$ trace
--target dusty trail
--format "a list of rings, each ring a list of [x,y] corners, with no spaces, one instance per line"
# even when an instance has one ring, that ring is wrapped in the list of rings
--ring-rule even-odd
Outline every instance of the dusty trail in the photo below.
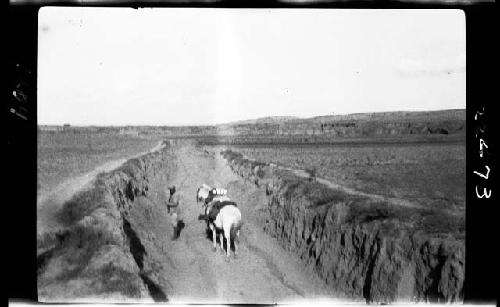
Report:
[[[164,277],[168,280],[170,289],[165,289],[171,303],[274,303],[295,302],[305,299],[329,297],[333,296],[319,280],[310,272],[305,271],[304,266],[293,256],[280,247],[276,241],[264,233],[259,225],[259,209],[264,206],[264,192],[244,183],[242,179],[233,174],[222,158],[216,152],[208,153],[193,147],[179,147],[176,153],[178,169],[173,176],[173,182],[178,188],[181,199],[183,219],[186,225],[177,241],[159,240],[156,244],[163,244],[163,254],[154,258],[161,259]],[[213,252],[211,248],[211,239],[207,235],[205,222],[197,219],[202,212],[201,204],[197,204],[195,198],[197,187],[202,183],[228,188],[228,195],[238,204],[244,223],[240,236],[239,255],[237,259],[232,258],[228,263],[221,251]]]

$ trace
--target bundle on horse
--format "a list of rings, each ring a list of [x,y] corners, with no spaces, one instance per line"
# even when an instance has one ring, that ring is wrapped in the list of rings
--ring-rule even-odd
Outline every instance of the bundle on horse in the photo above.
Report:
[[[201,201],[205,203],[205,201],[209,195],[211,190],[213,190],[213,188],[205,184],[203,184],[197,189],[196,200],[198,204]]]
[[[237,257],[237,245],[235,239],[239,237],[239,232],[242,226],[241,213],[235,202],[229,201],[212,201],[207,206],[205,212],[206,212],[207,222],[209,227],[212,232],[213,250],[217,252],[216,235],[217,230],[221,231],[219,235],[221,249],[223,252],[223,238],[226,237],[226,260],[229,261],[231,242],[232,240],[234,243],[234,256]]]
[[[227,190],[222,188],[213,188],[210,192],[211,195],[218,196],[223,196],[227,194]]]
[[[198,204],[201,200],[203,203],[203,205],[207,205],[210,202],[219,197],[224,196],[227,194],[227,190],[222,188],[213,188],[208,185],[204,184],[203,184],[198,188],[196,198]]]

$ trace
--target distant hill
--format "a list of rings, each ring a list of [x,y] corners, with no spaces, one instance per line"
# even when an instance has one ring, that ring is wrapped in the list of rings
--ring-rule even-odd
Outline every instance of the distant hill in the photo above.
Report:
[[[216,125],[221,127],[228,126],[248,125],[271,124],[300,124],[309,124],[351,121],[362,122],[371,121],[375,122],[382,121],[397,122],[401,121],[418,122],[441,121],[461,121],[466,119],[466,109],[448,109],[448,110],[428,111],[400,111],[386,112],[364,113],[356,113],[341,115],[329,115],[306,118],[302,118],[294,116],[270,116],[261,118],[237,121]]]
[[[228,126],[241,125],[262,124],[278,124],[292,121],[301,120],[301,118],[293,116],[270,116],[261,118],[254,119],[244,120],[226,123],[217,126]]]
[[[427,111],[410,112],[404,111],[369,113],[359,113],[343,115],[332,115],[303,118],[291,116],[279,116],[240,121],[216,126],[218,134],[225,135],[268,136],[311,136],[331,138],[346,137],[371,137],[405,135],[458,134],[465,135],[466,127],[466,109],[451,109],[449,110]]]
[[[416,121],[425,122],[439,120],[465,120],[466,116],[466,109],[447,109],[449,110],[427,111],[400,111],[388,112],[366,113],[357,113],[341,115],[320,116],[304,119],[304,122],[309,121],[317,123],[322,122],[349,121],[402,121],[418,122]]]
[[[70,133],[88,133],[121,134],[139,136],[162,135],[168,137],[204,137],[208,136],[227,137],[267,138],[272,141],[277,138],[304,138],[313,137],[320,140],[336,140],[340,138],[372,138],[411,135],[415,136],[444,135],[455,135],[465,140],[466,124],[466,109],[451,109],[449,110],[410,112],[404,111],[369,113],[360,113],[341,115],[331,115],[302,118],[294,116],[272,116],[254,119],[237,121],[213,126],[111,126],[104,127],[90,126],[81,127],[72,126],[38,125],[38,132],[55,133],[59,132]]]

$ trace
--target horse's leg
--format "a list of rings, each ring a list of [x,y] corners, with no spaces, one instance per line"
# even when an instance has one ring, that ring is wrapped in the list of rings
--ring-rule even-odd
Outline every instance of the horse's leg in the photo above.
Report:
[[[233,239],[234,245],[234,249],[235,247],[234,253],[234,257],[237,258],[237,242],[235,241],[238,241],[239,244],[239,230],[237,230],[236,235],[237,240],[234,240]]]
[[[230,255],[230,251],[231,241],[230,235],[226,237],[227,247],[226,255],[226,259],[229,260]]]
[[[224,253],[224,243],[223,238],[223,234],[222,231],[219,235],[220,243],[220,245],[222,253]]]
[[[216,231],[215,227],[211,224],[209,224],[210,228],[212,231],[213,247],[213,251],[215,252],[217,251],[216,244]]]
[[[228,230],[226,231],[225,229],[224,234],[226,238],[227,249],[226,254],[226,260],[229,261],[230,253],[231,240],[230,235],[230,231]]]
[[[234,258],[237,258],[238,254],[237,248],[237,244],[236,240],[233,240],[234,246]]]

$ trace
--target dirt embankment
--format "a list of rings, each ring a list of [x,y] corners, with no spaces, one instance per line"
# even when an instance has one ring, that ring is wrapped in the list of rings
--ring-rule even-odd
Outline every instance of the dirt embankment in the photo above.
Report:
[[[464,217],[437,209],[413,208],[396,205],[383,200],[363,195],[357,195],[329,187],[314,180],[301,177],[292,172],[254,161],[244,159],[242,155],[226,150],[223,155],[234,172],[252,183],[266,190],[267,204],[265,231],[277,239],[283,247],[298,255],[305,265],[314,269],[329,286],[354,298],[364,298],[368,302],[396,302],[413,301],[456,302],[463,300],[464,264],[465,249],[464,238]]]
[[[325,286],[323,282],[305,270],[300,261],[263,232],[259,218],[259,208],[264,203],[265,191],[248,185],[231,170],[220,156],[182,142],[157,152],[148,154],[128,161],[117,169],[98,175],[88,188],[79,192],[63,205],[57,216],[64,228],[60,231],[47,232],[38,238],[38,280],[39,300],[49,302],[93,302],[135,302],[168,301],[172,303],[272,303],[326,297],[337,298]],[[211,236],[207,236],[206,223],[199,218],[203,211],[195,199],[196,189],[202,182],[216,186],[227,187],[242,213],[244,224],[238,244],[239,255],[226,262],[224,253],[212,251]],[[171,240],[172,230],[164,204],[166,189],[171,183],[177,187],[182,206],[182,215],[185,226],[178,240]]]
[[[165,198],[164,185],[169,182],[169,175],[175,167],[175,157],[167,147],[130,160],[111,172],[98,174],[88,187],[80,191],[63,204],[56,217],[62,229],[40,233],[37,242],[38,289],[39,301],[71,301],[75,300],[90,301],[122,300],[127,301],[167,301],[168,281],[155,273],[156,262],[148,254],[148,246],[144,241],[144,234],[137,231],[137,226],[143,218],[152,220],[161,216],[162,212],[148,200],[154,200],[159,203]]]

